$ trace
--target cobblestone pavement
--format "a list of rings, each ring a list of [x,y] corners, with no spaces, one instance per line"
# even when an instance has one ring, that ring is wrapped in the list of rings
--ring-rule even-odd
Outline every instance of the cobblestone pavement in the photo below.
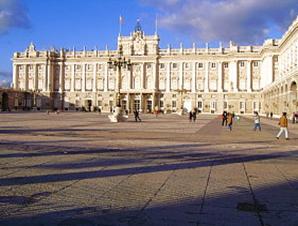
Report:
[[[94,113],[66,113],[45,115],[45,113],[0,113],[0,226],[89,226],[136,225],[153,226],[157,225],[238,226],[298,226],[298,133],[291,133],[291,140],[275,139],[278,129],[276,123],[263,123],[261,132],[252,130],[253,126],[251,119],[243,118],[234,123],[232,132],[221,126],[220,118],[213,115],[199,115],[196,123],[188,122],[187,116],[169,115],[161,115],[157,118],[151,115],[142,115],[143,122],[138,123],[131,121],[113,124],[109,122],[107,116]],[[292,125],[295,132],[296,127]]]

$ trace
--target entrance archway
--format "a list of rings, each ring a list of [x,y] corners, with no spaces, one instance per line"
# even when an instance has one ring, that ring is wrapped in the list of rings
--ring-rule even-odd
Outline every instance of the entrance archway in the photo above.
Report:
[[[7,93],[3,93],[2,96],[2,107],[1,105],[2,111],[8,111],[9,106],[8,105],[8,94]]]

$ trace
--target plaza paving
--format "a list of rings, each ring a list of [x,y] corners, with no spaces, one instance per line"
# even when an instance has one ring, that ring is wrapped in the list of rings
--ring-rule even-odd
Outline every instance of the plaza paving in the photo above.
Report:
[[[234,124],[232,133],[222,126],[219,118],[214,115],[199,115],[196,123],[189,123],[187,116],[169,115],[161,115],[157,118],[152,115],[141,115],[143,122],[137,123],[132,120],[124,123],[109,123],[107,115],[95,113],[62,113],[58,115],[41,113],[0,113],[0,225],[15,226],[82,226],[143,225],[147,226],[164,225],[186,225],[209,226],[217,225],[236,226],[298,226],[298,125],[290,125],[290,140],[275,139],[278,130],[276,121],[263,119],[262,132],[253,131],[251,118],[242,118]]]

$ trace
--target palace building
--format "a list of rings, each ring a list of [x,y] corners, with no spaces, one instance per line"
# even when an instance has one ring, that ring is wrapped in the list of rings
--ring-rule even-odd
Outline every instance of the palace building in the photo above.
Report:
[[[194,45],[190,48],[184,48],[182,44],[177,50],[170,47],[162,50],[159,46],[159,38],[157,34],[146,36],[138,22],[133,33],[129,36],[118,35],[117,50],[85,50],[79,51],[62,49],[58,51],[54,49],[43,51],[37,50],[32,42],[24,52],[15,52],[13,56],[13,88],[19,90],[33,93],[31,103],[39,109],[51,109],[76,110],[84,108],[88,110],[100,110],[104,112],[111,111],[119,99],[122,108],[131,112],[136,108],[143,112],[152,112],[156,105],[164,112],[175,112],[182,108],[189,110],[196,107],[203,113],[220,113],[224,110],[241,114],[250,114],[256,111],[263,113],[272,112],[279,115],[283,111],[292,112],[297,111],[298,53],[298,16],[282,38],[276,40],[272,39],[266,40],[262,46],[239,46],[230,41],[229,47],[210,48],[207,43],[205,48],[198,48]],[[115,61],[122,62],[115,66]]]

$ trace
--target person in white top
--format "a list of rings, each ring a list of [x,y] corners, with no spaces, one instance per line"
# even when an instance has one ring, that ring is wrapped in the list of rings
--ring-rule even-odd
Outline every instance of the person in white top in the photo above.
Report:
[[[260,117],[258,113],[259,112],[254,112],[254,131],[256,131],[258,127],[259,131],[261,131]]]

